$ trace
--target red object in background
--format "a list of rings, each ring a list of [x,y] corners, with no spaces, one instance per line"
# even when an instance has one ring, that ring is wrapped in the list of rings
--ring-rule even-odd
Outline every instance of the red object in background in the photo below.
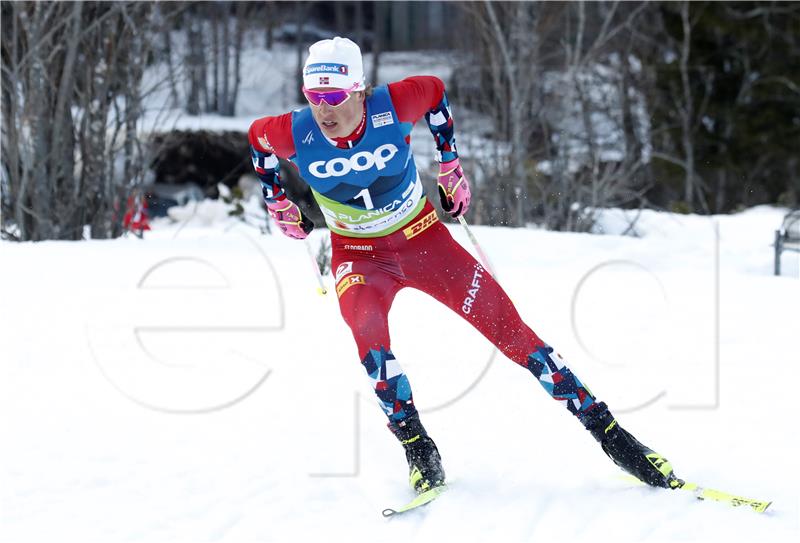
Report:
[[[127,201],[126,212],[123,218],[123,225],[126,230],[136,231],[140,232],[151,229],[149,223],[146,199],[140,196],[135,196],[131,195]]]

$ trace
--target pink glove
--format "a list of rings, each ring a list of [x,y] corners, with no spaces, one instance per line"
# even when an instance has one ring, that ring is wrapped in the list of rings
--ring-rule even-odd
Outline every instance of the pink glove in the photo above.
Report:
[[[463,174],[458,158],[454,160],[440,164],[440,172],[438,178],[438,187],[442,208],[454,218],[466,213],[469,207],[471,196],[469,184],[467,179]]]
[[[313,230],[314,226],[313,222],[309,219],[303,217],[298,206],[288,199],[284,199],[273,203],[267,203],[267,208],[270,215],[284,234],[290,237],[298,239],[304,239]]]

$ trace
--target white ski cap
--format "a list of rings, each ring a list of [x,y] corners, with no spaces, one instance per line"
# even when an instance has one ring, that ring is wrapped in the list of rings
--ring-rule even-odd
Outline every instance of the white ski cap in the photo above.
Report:
[[[363,67],[361,51],[358,45],[349,39],[336,36],[332,39],[327,39],[316,42],[309,47],[309,54],[305,62],[303,73],[303,84],[308,89],[323,87],[350,89],[357,84],[356,90],[365,90]]]

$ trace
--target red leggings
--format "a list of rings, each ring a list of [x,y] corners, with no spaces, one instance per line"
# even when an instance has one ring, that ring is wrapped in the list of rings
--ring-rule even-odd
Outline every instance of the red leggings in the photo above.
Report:
[[[563,360],[524,323],[506,293],[480,263],[453,239],[446,227],[438,220],[430,202],[408,226],[390,235],[378,238],[351,238],[332,233],[332,261],[341,313],[353,333],[361,360],[371,380],[382,407],[391,421],[400,421],[415,413],[410,385],[391,352],[388,314],[397,292],[404,287],[412,287],[428,294],[451,309],[469,322],[510,359],[531,371],[550,395],[561,402],[581,420],[596,404],[592,394],[564,364]]]
[[[451,309],[469,322],[510,359],[525,366],[529,354],[544,343],[522,320],[506,293],[480,263],[452,238],[448,230],[438,219],[432,222],[430,214],[435,212],[428,201],[424,209],[408,227],[387,236],[376,238],[351,238],[332,233],[332,268],[335,272],[341,313],[353,333],[361,360],[371,349],[390,348],[390,335],[388,327],[388,314],[397,292],[404,287],[412,287],[428,294]],[[425,229],[409,239],[405,232],[412,233],[427,225]]]

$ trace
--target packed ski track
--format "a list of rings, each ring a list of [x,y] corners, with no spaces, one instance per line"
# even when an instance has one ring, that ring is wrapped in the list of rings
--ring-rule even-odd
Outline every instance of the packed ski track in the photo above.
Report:
[[[606,211],[600,225],[609,235],[567,234],[528,229],[473,227],[500,278],[526,321],[564,356],[572,369],[637,437],[669,458],[678,476],[725,491],[775,502],[766,513],[695,500],[691,494],[630,485],[583,428],[543,392],[530,374],[499,355],[459,317],[418,292],[402,290],[390,314],[395,355],[410,377],[417,403],[442,454],[450,489],[429,506],[386,520],[380,511],[409,502],[405,459],[374,400],[345,324],[341,321],[329,275],[329,296],[319,296],[305,245],[225,217],[224,205],[210,203],[181,223],[158,222],[143,238],[80,242],[0,243],[0,422],[4,445],[0,449],[0,540],[5,542],[54,541],[487,541],[789,541],[798,536],[798,473],[794,465],[799,288],[797,255],[784,254],[784,277],[772,277],[772,235],[784,211],[762,206],[733,216],[705,217],[646,212],[637,224],[638,238],[614,235],[627,227],[620,211]],[[452,224],[451,232],[472,251],[463,230]],[[315,250],[325,233],[316,230],[311,241]]]

